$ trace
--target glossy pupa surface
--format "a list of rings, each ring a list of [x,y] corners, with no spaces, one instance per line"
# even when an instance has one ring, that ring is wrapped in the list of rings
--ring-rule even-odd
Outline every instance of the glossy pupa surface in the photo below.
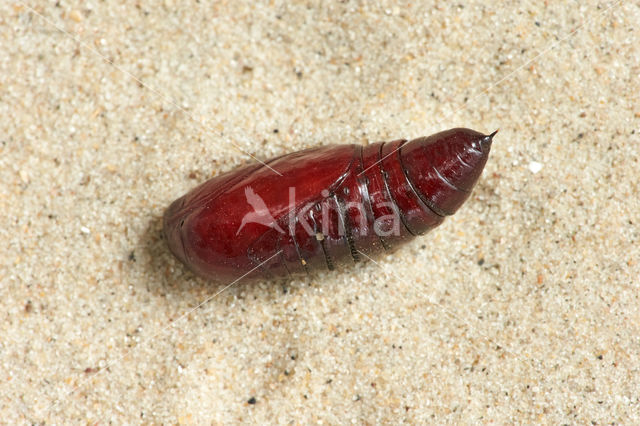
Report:
[[[418,139],[375,143],[365,146],[353,144],[329,145],[295,152],[239,168],[208,180],[172,203],[164,214],[164,231],[171,252],[197,274],[208,279],[223,280],[287,277],[360,261],[385,250],[393,250],[403,243],[438,226],[446,216],[455,213],[469,196],[486,163],[494,134],[487,135],[468,129],[456,128]]]

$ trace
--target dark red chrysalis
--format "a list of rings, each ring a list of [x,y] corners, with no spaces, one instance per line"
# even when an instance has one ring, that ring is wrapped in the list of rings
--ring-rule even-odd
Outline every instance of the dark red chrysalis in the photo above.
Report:
[[[171,251],[194,272],[205,278],[229,281],[237,279],[284,277],[324,268],[331,270],[340,264],[351,264],[382,251],[394,249],[401,244],[438,226],[446,216],[454,213],[468,197],[486,163],[494,134],[485,135],[469,129],[457,128],[409,141],[380,142],[367,145],[330,145],[291,153],[265,161],[269,166],[259,163],[247,165],[208,180],[171,204],[164,215],[164,231]]]

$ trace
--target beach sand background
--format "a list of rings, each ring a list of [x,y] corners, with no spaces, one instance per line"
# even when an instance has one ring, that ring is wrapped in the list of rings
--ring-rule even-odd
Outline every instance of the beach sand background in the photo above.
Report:
[[[640,423],[640,43],[638,2],[550,2],[516,1],[490,6],[478,1],[443,2],[269,1],[39,1],[0,3],[0,418],[9,423],[317,424],[478,423]],[[487,133],[499,128],[485,172],[468,203],[436,230],[392,254],[348,269],[301,279],[226,286],[198,280],[170,255],[161,235],[161,215],[170,202],[200,182],[253,160],[331,143],[364,143],[425,135],[453,127],[469,127]]]

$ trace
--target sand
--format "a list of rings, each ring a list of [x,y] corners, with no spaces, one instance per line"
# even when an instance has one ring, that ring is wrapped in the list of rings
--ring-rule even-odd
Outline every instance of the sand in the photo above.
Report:
[[[640,161],[640,8],[637,2],[513,2],[497,7],[475,2],[321,2],[91,1],[9,1],[0,3],[0,353],[0,419],[6,423],[192,424],[570,423],[640,423]],[[231,286],[199,280],[170,254],[161,235],[161,215],[170,202],[198,183],[245,163],[300,149],[334,143],[363,143],[420,136],[459,126],[489,132],[499,128],[485,172],[468,203],[435,231],[376,261],[300,279]]]

